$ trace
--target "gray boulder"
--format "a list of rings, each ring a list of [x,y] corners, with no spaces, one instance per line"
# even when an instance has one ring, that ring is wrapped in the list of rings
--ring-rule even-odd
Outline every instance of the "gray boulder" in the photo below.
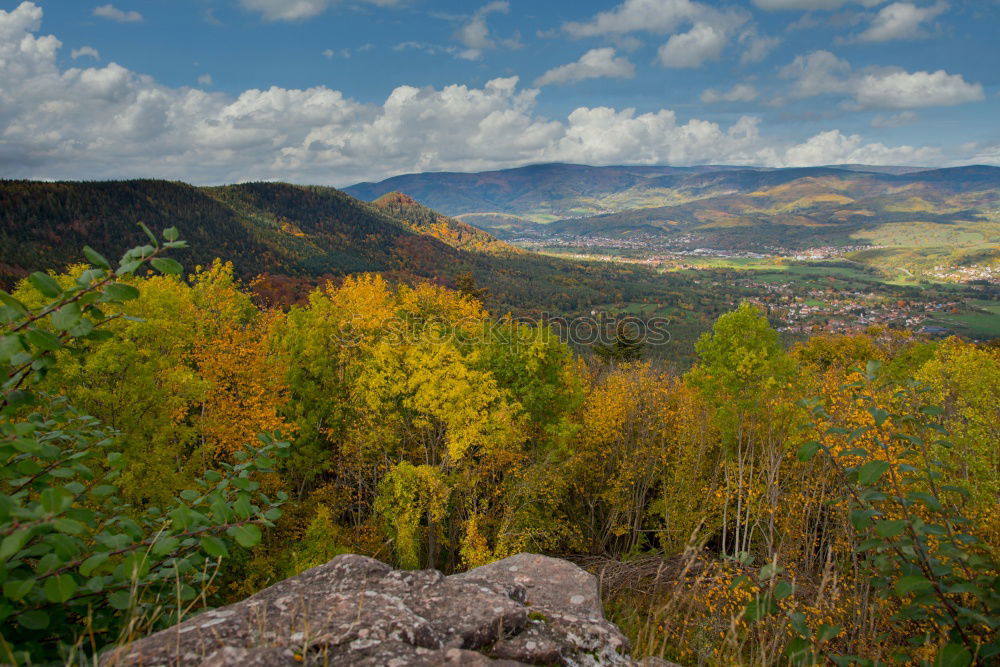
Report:
[[[206,613],[102,656],[101,665],[233,667],[269,667],[283,665],[368,665],[375,666],[444,665],[631,665],[626,637],[603,616],[596,578],[568,561],[537,555],[521,554],[447,578],[438,571],[398,571],[376,560],[348,554],[270,587],[241,602]]]

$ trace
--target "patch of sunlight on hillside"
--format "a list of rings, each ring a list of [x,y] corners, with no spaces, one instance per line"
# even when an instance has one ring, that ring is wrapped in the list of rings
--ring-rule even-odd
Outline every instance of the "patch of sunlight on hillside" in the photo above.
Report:
[[[940,206],[934,204],[920,197],[910,197],[904,200],[887,204],[884,209],[886,212],[905,213],[917,213],[921,212],[932,213],[943,213],[948,211],[942,210]]]

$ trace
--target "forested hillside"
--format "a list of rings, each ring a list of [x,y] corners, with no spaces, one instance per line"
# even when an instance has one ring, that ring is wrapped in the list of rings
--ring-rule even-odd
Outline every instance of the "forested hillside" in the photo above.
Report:
[[[438,214],[400,193],[390,194],[371,205],[331,188],[262,183],[205,188],[160,181],[45,183],[0,180],[0,284],[9,287],[33,270],[70,265],[85,242],[110,257],[144,238],[135,221],[144,221],[154,232],[175,225],[191,240],[191,248],[177,251],[177,258],[190,268],[209,266],[216,257],[232,262],[235,275],[252,283],[261,300],[278,306],[302,302],[316,285],[354,273],[380,272],[400,282],[417,283],[425,281],[456,288],[462,283],[494,312],[534,317],[587,317],[595,310],[622,313],[648,307],[672,318],[673,344],[655,351],[685,362],[691,358],[695,338],[715,317],[750,292],[745,289],[705,290],[695,275],[663,275],[640,265],[566,260],[522,251],[462,222]]]
[[[261,307],[225,261],[188,273],[171,257],[185,250],[176,229],[167,227],[113,265],[91,247],[71,270],[33,273],[10,293],[1,292],[0,494],[1,650],[10,663],[89,662],[95,654],[348,552],[370,555],[403,568],[462,570],[524,551],[570,555],[600,575],[609,613],[631,636],[635,655],[661,656],[687,664],[991,664],[1000,653],[1000,525],[996,509],[1000,496],[1000,355],[997,347],[951,339],[934,342],[877,326],[855,335],[819,335],[787,348],[756,306],[746,303],[720,317],[698,341],[694,366],[684,374],[636,358],[623,341],[588,364],[547,328],[491,315],[469,294],[425,282],[410,287],[371,273],[320,286],[290,310]],[[289,210],[285,191],[249,187],[224,193],[261,211]],[[318,662],[305,635],[295,659]]]

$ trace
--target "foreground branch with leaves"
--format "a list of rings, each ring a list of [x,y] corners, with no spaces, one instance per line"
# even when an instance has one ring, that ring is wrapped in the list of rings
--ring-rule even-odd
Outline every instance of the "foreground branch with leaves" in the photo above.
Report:
[[[175,229],[165,230],[163,244],[144,226],[151,243],[128,251],[115,269],[97,252],[87,247],[84,254],[94,267],[82,272],[69,287],[41,272],[28,278],[42,304],[34,307],[0,291],[2,332],[0,339],[0,373],[4,373],[0,403],[0,569],[0,616],[4,629],[0,641],[0,659],[16,664],[51,661],[80,662],[107,646],[166,624],[175,623],[206,602],[198,599],[222,559],[235,545],[248,548],[260,542],[262,529],[278,519],[285,495],[279,491],[273,499],[261,492],[259,478],[270,472],[287,447],[278,434],[261,436],[260,445],[238,453],[236,464],[220,463],[217,470],[207,470],[167,505],[137,507],[123,500],[116,482],[127,462],[117,448],[116,434],[60,397],[35,388],[56,365],[59,355],[87,356],[93,343],[107,340],[113,335],[102,327],[123,316],[122,306],[140,295],[128,278],[147,266],[166,274],[180,274],[180,264],[162,254],[184,245]]]

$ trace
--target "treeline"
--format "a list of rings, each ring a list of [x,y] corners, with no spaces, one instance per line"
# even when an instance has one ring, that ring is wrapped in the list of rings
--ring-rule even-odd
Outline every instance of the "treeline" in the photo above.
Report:
[[[238,598],[345,552],[368,554],[406,568],[465,569],[523,551],[599,555],[617,562],[651,555],[684,558],[671,587],[613,595],[613,610],[645,651],[689,663],[818,663],[820,655],[858,656],[857,660],[927,659],[948,653],[985,663],[996,646],[1000,584],[994,563],[1000,530],[996,508],[1000,492],[1000,350],[952,339],[934,344],[876,327],[864,335],[818,336],[786,350],[760,311],[747,304],[721,317],[697,345],[698,363],[681,375],[647,362],[586,364],[549,330],[491,316],[476,299],[431,283],[397,284],[371,273],[320,286],[289,310],[260,308],[228,263],[216,262],[182,280],[164,259],[148,260],[165,275],[131,275],[161,248],[150,244],[115,272],[78,266],[59,276],[34,275],[4,299],[3,361],[11,367],[3,404],[2,556],[7,572],[1,609],[5,650],[51,656],[116,643],[181,616],[162,585],[185,581],[184,610]],[[90,476],[111,475],[125,538],[103,537],[94,514],[104,504],[73,468],[60,477],[60,448],[78,432],[65,425],[64,405],[95,421],[73,429],[102,429],[100,457],[87,464]],[[131,579],[130,594],[105,603],[102,591]],[[264,444],[287,457],[246,449],[259,433],[275,433]],[[137,544],[157,555],[155,568],[131,557]],[[222,569],[211,577],[193,577],[217,557]],[[178,553],[203,559],[181,568]],[[31,463],[48,451],[56,463]],[[158,530],[177,540],[163,546]]]

